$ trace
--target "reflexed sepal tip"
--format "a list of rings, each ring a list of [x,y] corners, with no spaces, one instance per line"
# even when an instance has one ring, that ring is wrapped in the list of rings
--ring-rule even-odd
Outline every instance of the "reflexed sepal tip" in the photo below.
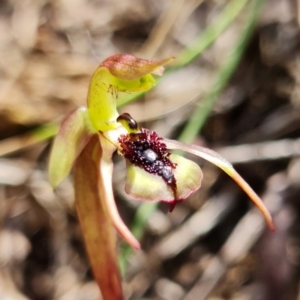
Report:
[[[171,187],[166,184],[162,177],[156,174],[152,174],[137,166],[132,165],[131,163],[127,161],[127,171],[125,192],[136,200],[149,201],[159,201],[172,202],[175,200],[181,201],[185,199],[195,191],[200,188],[203,175],[200,167],[192,161],[178,155],[171,154],[170,159],[172,162],[177,164],[176,169],[173,171],[177,186],[176,191],[176,199],[174,197],[174,192]]]
[[[160,61],[150,60],[138,58],[128,54],[117,54],[108,58],[100,64],[105,67],[109,70],[111,74],[120,79],[127,80],[134,80],[142,77],[147,74],[151,73],[155,75],[162,76],[164,71],[163,66],[170,62],[175,58],[168,58]]]

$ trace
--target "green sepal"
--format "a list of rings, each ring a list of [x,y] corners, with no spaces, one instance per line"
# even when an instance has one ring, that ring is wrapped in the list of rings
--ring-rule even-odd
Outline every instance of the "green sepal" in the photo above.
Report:
[[[84,107],[80,107],[71,113],[64,119],[56,136],[52,148],[48,168],[49,179],[50,183],[53,188],[57,187],[69,174],[75,160],[88,142],[93,134],[90,127],[89,122],[89,117],[87,113],[87,109]]]

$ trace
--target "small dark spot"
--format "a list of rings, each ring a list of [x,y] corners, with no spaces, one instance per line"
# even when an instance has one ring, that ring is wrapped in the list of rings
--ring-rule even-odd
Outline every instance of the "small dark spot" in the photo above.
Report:
[[[136,121],[133,119],[129,113],[125,113],[121,114],[117,119],[117,123],[118,122],[122,120],[125,120],[127,123],[130,129],[136,130],[138,129],[138,125]]]

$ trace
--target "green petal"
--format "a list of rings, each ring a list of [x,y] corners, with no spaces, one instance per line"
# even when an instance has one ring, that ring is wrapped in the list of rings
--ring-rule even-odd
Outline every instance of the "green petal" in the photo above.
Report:
[[[172,154],[170,156],[171,161],[177,164],[174,174],[176,180],[177,188],[176,199],[174,197],[174,192],[165,182],[162,177],[155,174],[151,174],[142,169],[127,162],[127,173],[125,189],[126,193],[135,199],[145,201],[158,201],[173,202],[174,200],[184,200],[193,192],[200,188],[203,175],[200,167],[196,163],[181,156]]]
[[[75,160],[90,139],[92,135],[88,128],[88,120],[87,109],[84,107],[80,107],[64,119],[62,123],[58,133],[54,140],[52,148],[48,167],[49,179],[51,185],[54,188],[64,180],[69,174]]]
[[[96,281],[101,290],[103,300],[124,300],[123,295],[121,281],[118,266],[116,243],[116,234],[113,223],[110,216],[109,209],[106,204],[103,179],[99,171],[99,165],[103,153],[99,141],[98,136],[94,136],[93,138],[84,149],[76,161],[74,169],[75,204],[85,242],[86,248]]]
[[[121,92],[129,93],[142,91],[146,91],[153,87],[156,82],[150,73],[157,75],[162,75],[164,70],[163,66],[172,60],[172,58],[160,61],[146,60],[140,59],[130,55],[124,54],[119,54],[110,57],[103,62],[95,72],[91,80],[88,96],[88,110],[91,121],[95,130],[103,132],[117,127],[116,117],[118,117],[118,113],[116,109],[116,100]]]
[[[168,149],[184,151],[193,154],[206,160],[212,163],[220,168],[230,176],[245,192],[262,213],[266,220],[270,230],[274,231],[275,230],[271,214],[270,213],[265,205],[258,195],[255,192],[226,159],[216,152],[210,149],[194,145],[190,145],[177,141],[164,138],[164,141]]]

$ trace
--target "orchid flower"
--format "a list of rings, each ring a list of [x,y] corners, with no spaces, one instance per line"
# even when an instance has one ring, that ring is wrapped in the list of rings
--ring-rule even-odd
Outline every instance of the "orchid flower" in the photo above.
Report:
[[[123,296],[120,276],[117,263],[117,257],[115,228],[126,241],[135,249],[139,249],[140,245],[120,217],[115,203],[112,185],[113,167],[112,156],[115,151],[126,159],[126,175],[125,192],[135,199],[143,201],[163,201],[170,204],[170,211],[174,208],[175,204],[186,199],[201,187],[202,171],[196,163],[181,156],[173,154],[169,150],[182,150],[203,158],[219,167],[235,180],[262,212],[270,228],[274,229],[271,216],[259,197],[235,170],[228,161],[212,150],[160,137],[156,132],[144,128],[140,128],[136,121],[127,113],[119,115],[116,106],[116,101],[121,92],[130,93],[150,90],[155,84],[155,80],[151,74],[161,76],[164,70],[163,66],[170,62],[173,58],[157,61],[140,59],[126,54],[119,54],[110,57],[102,62],[92,77],[88,92],[87,107],[80,107],[65,118],[54,141],[49,162],[49,179],[53,188],[57,187],[68,175],[74,166],[75,204],[91,265],[104,300],[122,300]]]

